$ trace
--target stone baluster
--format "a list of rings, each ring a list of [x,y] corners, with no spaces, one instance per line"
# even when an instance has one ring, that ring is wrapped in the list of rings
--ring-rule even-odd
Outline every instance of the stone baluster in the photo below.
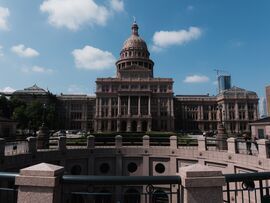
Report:
[[[59,166],[45,163],[42,163],[26,168],[20,170],[20,174],[15,178],[15,184],[18,185],[18,196],[17,203],[32,203],[36,202],[43,203],[59,203],[61,200],[61,188],[60,179],[64,172],[64,168]]]
[[[94,149],[95,147],[95,136],[91,135],[90,134],[87,138],[87,148],[90,149]]]
[[[261,158],[265,158],[265,159],[269,157],[269,144],[270,144],[269,140],[265,139],[259,139],[261,140],[257,140],[258,148],[259,154],[258,152],[258,157]]]
[[[67,150],[66,149],[66,137],[64,136],[60,136],[58,139],[58,150],[63,151]]]
[[[121,135],[117,135],[115,138],[115,147],[117,148],[121,148],[122,146],[122,136]]]
[[[207,150],[206,141],[206,137],[202,136],[200,136],[197,138],[198,142],[198,151],[206,151]]]
[[[178,145],[177,144],[177,136],[170,136],[170,148],[177,149]]]
[[[204,202],[211,203],[223,203],[223,190],[222,188],[225,184],[225,178],[220,170],[212,168],[211,167],[198,164],[194,164],[189,166],[180,168],[179,170],[179,174],[181,177],[181,181],[184,188],[184,203],[200,203]]]
[[[150,144],[150,137],[148,135],[144,135],[143,138],[143,147],[148,148],[149,148]]]

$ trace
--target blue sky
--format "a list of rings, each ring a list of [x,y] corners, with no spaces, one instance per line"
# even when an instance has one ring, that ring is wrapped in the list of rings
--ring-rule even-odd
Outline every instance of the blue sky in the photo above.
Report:
[[[260,97],[264,95],[265,85],[269,84],[270,66],[270,23],[270,1],[266,0],[257,1],[249,0],[174,0],[167,1],[161,0],[98,0],[34,0],[30,1],[8,0],[0,0],[0,90],[10,87],[14,89],[21,89],[36,84],[55,93],[82,93],[93,94],[95,90],[95,78],[100,77],[107,77],[115,75],[114,61],[118,59],[123,42],[130,36],[130,27],[135,15],[139,28],[140,36],[147,42],[151,57],[155,63],[154,72],[156,77],[171,77],[175,80],[174,87],[175,94],[216,94],[217,88],[215,84],[216,76],[214,69],[225,70],[232,75],[233,85],[257,92]]]

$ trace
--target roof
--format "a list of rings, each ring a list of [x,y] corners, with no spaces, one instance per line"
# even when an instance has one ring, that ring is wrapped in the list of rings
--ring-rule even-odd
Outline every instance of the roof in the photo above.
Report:
[[[33,86],[26,88],[23,90],[18,90],[13,93],[18,94],[22,94],[20,93],[27,94],[39,94],[44,95],[48,94],[48,91],[46,91],[43,89],[39,87],[35,84]]]
[[[220,93],[220,95],[236,94],[253,94],[257,95],[256,94],[255,92],[246,90],[242,88],[236,87],[238,86],[233,86],[232,88],[228,89],[225,90]]]

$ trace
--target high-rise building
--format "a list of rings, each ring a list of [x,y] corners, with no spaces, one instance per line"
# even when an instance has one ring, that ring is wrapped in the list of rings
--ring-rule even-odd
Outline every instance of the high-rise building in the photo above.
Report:
[[[219,93],[221,93],[223,91],[231,88],[231,76],[229,75],[219,75],[218,78]]]
[[[267,86],[266,87],[266,98],[267,106],[266,104],[267,111],[267,115],[270,116],[270,85],[269,85]]]

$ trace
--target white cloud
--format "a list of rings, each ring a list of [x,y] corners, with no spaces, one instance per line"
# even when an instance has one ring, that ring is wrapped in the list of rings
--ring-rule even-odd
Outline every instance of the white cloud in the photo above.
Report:
[[[19,45],[13,46],[11,49],[11,51],[18,55],[19,56],[28,58],[35,57],[39,55],[39,52],[32,48],[26,47],[24,46],[26,45],[20,44]]]
[[[0,92],[12,92],[16,91],[16,90],[8,86],[6,87],[5,87],[2,89],[0,89]]]
[[[0,44],[0,57],[4,56],[4,53],[2,51],[3,48]]]
[[[0,30],[9,30],[8,26],[7,19],[10,15],[9,9],[8,8],[0,7]]]
[[[117,12],[125,11],[124,10],[124,2],[121,0],[111,0],[110,3],[110,5],[111,9]]]
[[[48,20],[50,24],[54,26],[59,28],[61,27],[65,27],[71,30],[77,30],[81,26],[85,24],[92,25],[105,25],[111,14],[110,10],[106,7],[101,5],[96,4],[94,0],[46,0],[40,5],[40,10],[44,13],[48,13],[49,15]],[[124,6],[122,0],[110,0],[110,6],[112,11],[124,11]]]
[[[51,69],[46,68],[39,66],[34,66],[30,68],[25,67],[21,69],[22,72],[27,73],[32,73],[30,72],[35,73],[42,73],[49,74],[53,72],[53,70]]]
[[[152,46],[155,48],[154,50],[158,48],[161,49],[174,45],[181,45],[197,39],[201,36],[202,32],[200,28],[196,27],[191,27],[187,30],[171,31],[159,31],[154,33],[153,40],[154,45]]]
[[[99,70],[108,68],[113,67],[116,60],[112,53],[108,52],[109,51],[104,51],[94,47],[86,45],[83,49],[77,49],[73,50],[72,54],[74,58],[76,67],[80,69],[95,70]]]
[[[185,80],[183,81],[186,83],[202,83],[209,82],[209,78],[207,76],[199,75],[193,75],[189,76],[186,76]]]

